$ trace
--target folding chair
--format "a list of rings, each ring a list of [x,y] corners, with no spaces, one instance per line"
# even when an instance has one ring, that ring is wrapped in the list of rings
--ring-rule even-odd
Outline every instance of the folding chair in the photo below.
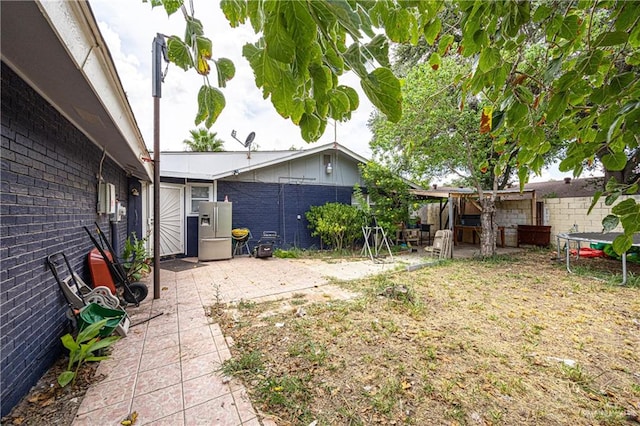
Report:
[[[431,257],[436,257],[440,259],[449,258],[451,257],[451,248],[452,232],[449,230],[438,230],[435,234],[433,240],[433,245],[425,247],[425,251],[431,255]]]

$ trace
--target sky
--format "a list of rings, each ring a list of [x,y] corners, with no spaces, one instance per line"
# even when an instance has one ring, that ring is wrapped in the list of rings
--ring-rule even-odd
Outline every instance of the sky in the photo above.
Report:
[[[236,75],[223,90],[227,105],[210,130],[223,140],[225,150],[232,151],[245,149],[230,134],[235,129],[239,140],[244,141],[250,132],[256,132],[253,147],[262,150],[281,150],[306,148],[335,141],[366,158],[372,157],[369,142],[372,136],[366,124],[374,108],[362,91],[356,77],[351,72],[340,78],[340,82],[356,89],[360,96],[360,105],[348,122],[329,123],[324,135],[315,145],[308,144],[302,138],[298,127],[278,114],[268,99],[263,99],[261,90],[256,87],[252,69],[241,53],[244,44],[257,42],[258,37],[248,24],[232,29],[224,17],[216,0],[193,0],[195,15],[203,24],[205,34],[213,41],[213,58],[227,57],[235,63]],[[161,7],[152,8],[149,2],[138,0],[90,0],[91,7],[116,66],[118,73],[144,139],[149,149],[153,148],[153,99],[151,95],[151,45],[156,34],[183,35],[185,22],[180,11],[169,17]],[[189,131],[196,129],[197,95],[204,79],[193,70],[185,71],[170,63],[162,88],[162,97],[160,101],[160,151],[185,151],[183,140],[189,138]],[[559,180],[572,174],[558,172],[556,165],[539,176],[533,177],[529,181]],[[446,178],[432,182],[442,185]],[[214,85],[217,77],[211,75]]]

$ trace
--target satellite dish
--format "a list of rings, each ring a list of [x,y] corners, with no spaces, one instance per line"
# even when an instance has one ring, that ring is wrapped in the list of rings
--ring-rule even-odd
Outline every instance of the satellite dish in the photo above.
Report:
[[[245,142],[244,145],[245,147],[249,147],[253,141],[255,137],[255,132],[252,131],[247,137]]]
[[[244,143],[236,137],[237,133],[234,129],[231,134],[233,138],[243,145],[245,147],[249,147],[253,141],[255,137],[255,132],[251,132],[247,137]]]

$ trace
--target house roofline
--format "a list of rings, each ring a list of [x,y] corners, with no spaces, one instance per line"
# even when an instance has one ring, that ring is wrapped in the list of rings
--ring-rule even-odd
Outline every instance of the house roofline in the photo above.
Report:
[[[361,163],[366,163],[368,159],[335,142],[311,148],[307,150],[286,151],[282,151],[283,156],[242,167],[209,174],[187,173],[179,171],[171,171],[161,170],[161,177],[189,178],[200,179],[217,180],[243,173],[245,173],[279,164],[314,155],[333,149],[346,155]],[[185,151],[180,152],[161,152],[161,154],[182,155],[224,155],[225,153],[240,154],[246,154],[246,151],[230,151],[199,153]],[[280,151],[271,151],[275,153]],[[163,163],[161,161],[161,168]]]

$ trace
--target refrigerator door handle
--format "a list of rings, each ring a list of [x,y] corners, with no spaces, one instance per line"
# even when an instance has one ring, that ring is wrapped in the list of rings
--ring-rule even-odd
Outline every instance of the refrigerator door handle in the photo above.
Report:
[[[218,206],[216,205],[214,209],[215,211],[215,230],[214,230],[217,236],[218,230],[218,225],[219,215]]]

